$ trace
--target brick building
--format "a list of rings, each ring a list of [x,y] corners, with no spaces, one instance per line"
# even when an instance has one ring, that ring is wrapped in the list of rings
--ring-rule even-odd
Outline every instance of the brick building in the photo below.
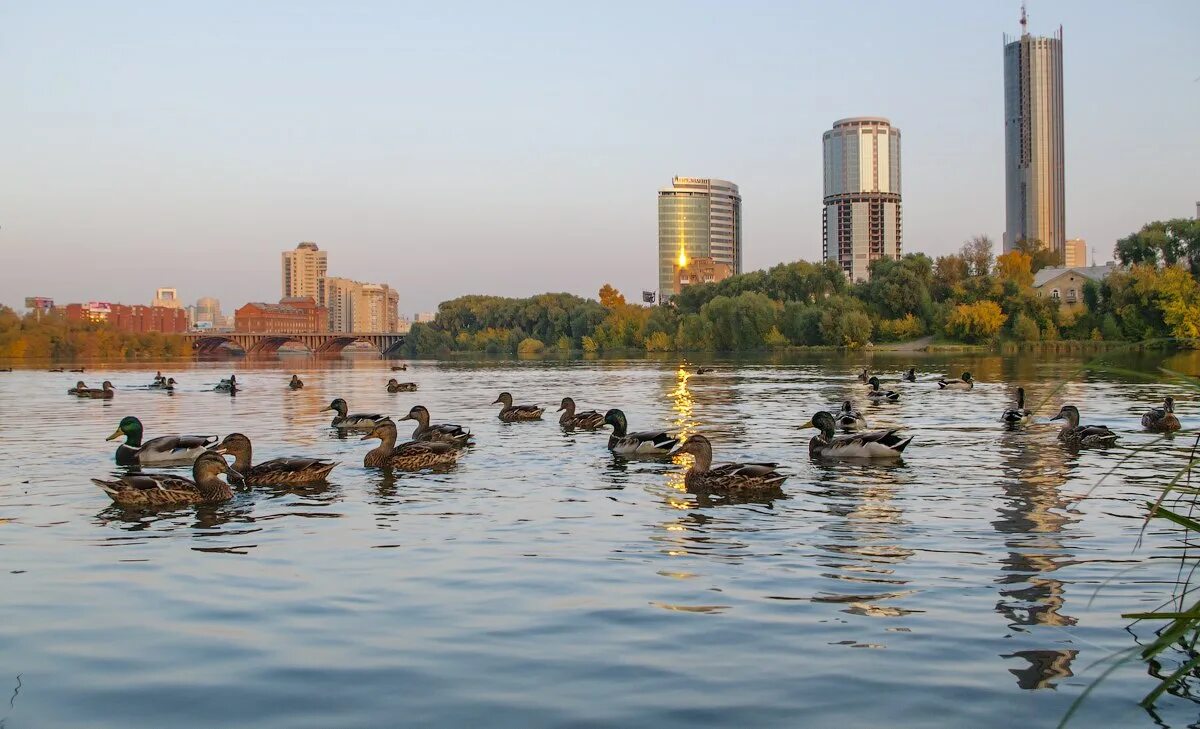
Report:
[[[90,302],[86,304],[73,303],[65,306],[65,316],[68,321],[77,321],[104,322],[113,328],[123,332],[138,333],[157,332],[166,333],[183,333],[188,331],[188,321],[186,312],[182,309],[152,306],[112,304],[105,302]]]
[[[248,303],[235,311],[235,333],[323,333],[328,331],[328,317],[326,308],[318,305],[313,297],[285,297],[277,304],[258,302]]]

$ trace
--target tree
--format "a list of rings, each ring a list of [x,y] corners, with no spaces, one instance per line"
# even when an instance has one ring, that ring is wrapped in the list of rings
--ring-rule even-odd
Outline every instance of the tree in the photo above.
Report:
[[[1062,253],[1054,250],[1038,239],[1020,239],[1013,245],[1013,251],[1018,251],[1029,256],[1031,260],[1031,271],[1035,273],[1044,268],[1063,266],[1064,261]]]
[[[610,284],[606,283],[599,289],[599,299],[602,306],[611,309],[615,307],[625,305],[626,301],[623,295],[614,287]]]
[[[967,263],[971,276],[986,276],[990,274],[993,257],[994,244],[987,235],[979,235],[973,237],[964,243],[960,250],[960,254]]]
[[[1032,257],[1023,251],[1014,250],[996,257],[996,275],[1002,281],[1013,281],[1018,287],[1025,288],[1032,286],[1034,279],[1032,268]]]
[[[968,278],[970,271],[968,262],[962,255],[952,254],[937,258],[934,266],[933,291],[935,300],[944,300],[956,295],[960,292],[964,281]]]
[[[974,303],[956,305],[947,318],[946,331],[949,336],[968,342],[978,342],[993,338],[1008,318],[995,301],[981,301]]]

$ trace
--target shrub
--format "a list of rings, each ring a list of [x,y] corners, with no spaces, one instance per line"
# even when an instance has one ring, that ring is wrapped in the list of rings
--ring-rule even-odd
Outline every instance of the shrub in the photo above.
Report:
[[[985,300],[969,304],[959,304],[953,308],[946,320],[946,333],[954,338],[969,342],[978,342],[993,338],[1008,319],[997,302]]]
[[[880,340],[885,341],[902,341],[916,338],[924,334],[924,326],[920,319],[910,313],[900,318],[892,319],[883,319],[878,322],[877,333]]]
[[[537,339],[527,337],[520,342],[517,348],[518,354],[541,354],[545,348],[545,344],[541,341]]]

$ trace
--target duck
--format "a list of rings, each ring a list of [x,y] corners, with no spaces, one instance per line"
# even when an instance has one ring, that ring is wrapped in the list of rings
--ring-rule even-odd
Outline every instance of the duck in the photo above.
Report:
[[[899,400],[899,393],[889,390],[885,391],[880,389],[880,382],[878,377],[873,376],[867,381],[871,389],[867,392],[867,397],[875,402],[883,402],[881,401],[895,402]]]
[[[102,384],[101,388],[86,388],[76,392],[77,396],[82,398],[101,399],[112,399],[115,394],[112,383],[106,380]]]
[[[181,465],[191,463],[218,441],[217,436],[177,435],[161,436],[142,443],[143,426],[139,419],[133,416],[126,416],[120,422],[116,431],[105,440],[111,441],[123,436],[127,439],[118,446],[115,456],[116,464],[123,466],[136,466]]]
[[[902,381],[911,382],[916,382],[915,368],[911,368],[901,376]]]
[[[836,422],[833,415],[826,411],[819,411],[800,429],[817,428],[820,432],[810,440],[809,446],[810,456],[826,458],[867,458],[878,459],[899,457],[912,440],[913,436],[906,438],[896,435],[898,429],[882,430],[842,435],[835,435]]]
[[[864,367],[857,377],[859,381],[865,384],[870,382],[870,377],[868,369]]]
[[[163,378],[160,372],[155,378],[152,384],[147,387],[150,389],[167,389],[169,382],[172,386],[175,382],[173,378]]]
[[[708,367],[698,367],[695,374],[700,375],[707,374],[713,372],[716,368]]]
[[[864,416],[858,411],[854,409],[851,401],[847,400],[843,404],[841,409],[837,414],[835,418],[836,422],[838,428],[846,432],[852,432],[862,430],[870,426]]]
[[[561,427],[568,429],[594,430],[604,426],[604,416],[594,410],[577,412],[574,400],[569,397],[563,397],[558,411],[562,411],[559,422]]]
[[[939,389],[968,390],[973,389],[974,385],[974,380],[969,372],[964,371],[961,378],[955,379],[947,379],[943,378],[938,380]]]
[[[448,443],[457,447],[462,447],[473,445],[473,436],[470,430],[454,424],[430,424],[431,413],[425,406],[417,405],[412,407],[407,415],[399,419],[400,421],[413,420],[418,424],[411,437],[414,441],[428,442],[427,441]]]
[[[217,451],[205,451],[195,459],[192,468],[192,479],[172,474],[128,474],[116,479],[90,479],[98,486],[116,503],[125,506],[165,506],[202,503],[220,503],[230,500],[233,494],[230,485],[218,477],[223,473],[235,478],[240,476]]]
[[[236,375],[231,374],[230,378],[221,380],[214,388],[214,391],[219,392],[227,392],[234,393],[237,389]]]
[[[80,380],[76,384],[75,386],[67,390],[68,395],[81,396],[88,388],[84,381]]]
[[[160,389],[169,393],[169,394],[173,394],[175,389],[176,381],[172,378],[168,378],[164,381],[163,381],[157,389]]]
[[[711,442],[703,435],[696,434],[671,450],[670,455],[691,454],[695,459],[685,475],[685,484],[689,491],[711,492],[740,495],[769,493],[778,494],[782,483],[786,480],[787,476],[778,472],[776,463],[731,463],[713,467]]]
[[[396,445],[397,431],[395,423],[388,417],[375,425],[373,429],[361,438],[362,440],[379,439],[382,443],[364,456],[364,466],[416,470],[429,467],[453,465],[464,452],[451,443],[440,441],[422,441],[412,440]]]
[[[153,379],[152,387],[156,386],[166,380],[161,372],[161,371],[157,371]]]
[[[336,398],[325,408],[321,412],[333,410],[336,414],[331,423],[331,427],[342,429],[371,429],[378,422],[387,417],[377,413],[362,413],[348,414],[348,404],[343,398]]]
[[[515,422],[540,420],[544,409],[534,405],[514,405],[512,395],[507,392],[502,392],[492,404],[502,404],[497,417],[504,422]]]
[[[611,409],[604,415],[604,423],[613,427],[613,432],[608,439],[608,449],[616,455],[627,456],[667,456],[680,442],[680,438],[665,431],[649,431],[629,433],[625,414],[620,409]]]
[[[48,370],[48,372],[55,373],[60,373],[64,372],[64,369],[60,368],[53,368]]]
[[[293,374],[289,383],[289,388],[293,390],[303,389],[304,383],[299,378],[297,374]]]
[[[235,457],[231,468],[240,476],[239,480],[246,486],[306,484],[325,481],[338,463],[323,459],[306,457],[285,457],[273,459],[252,465],[252,445],[250,439],[242,433],[229,433],[214,450]]]
[[[85,372],[85,368],[69,369],[70,373],[83,373]]]
[[[1174,397],[1167,396],[1162,407],[1152,408],[1142,416],[1141,423],[1145,429],[1155,432],[1173,432],[1181,429],[1181,424],[1174,412]]]
[[[1104,446],[1111,445],[1118,439],[1118,435],[1106,426],[1102,425],[1080,425],[1080,413],[1077,407],[1070,405],[1063,405],[1058,413],[1050,420],[1065,420],[1066,423],[1061,430],[1058,437],[1068,445],[1085,447],[1090,446]]]
[[[10,367],[6,368],[0,368],[0,372],[10,373],[14,370]]]
[[[1017,387],[1016,407],[1006,409],[1002,414],[1001,419],[1006,423],[1013,426],[1026,424],[1033,418],[1033,412],[1025,408],[1025,392],[1023,387]]]
[[[417,383],[409,382],[400,383],[394,378],[388,380],[386,388],[388,393],[393,393],[415,391],[417,390]]]
[[[396,366],[391,366],[391,371],[407,371],[407,365],[400,365]]]

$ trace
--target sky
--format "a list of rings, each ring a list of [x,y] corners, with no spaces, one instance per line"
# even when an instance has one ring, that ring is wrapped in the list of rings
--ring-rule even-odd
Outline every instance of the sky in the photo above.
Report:
[[[946,254],[977,233],[1001,240],[1004,225],[1002,35],[1018,33],[1019,2],[621,2],[72,2],[0,0],[0,303],[19,307],[26,296],[148,304],[156,286],[176,286],[184,301],[216,295],[227,314],[246,301],[280,297],[280,252],[310,239],[329,252],[330,274],[396,286],[404,313],[433,310],[439,302],[468,292],[516,296],[559,290],[592,296],[607,281],[631,295],[657,286],[656,194],[674,175],[730,179],[742,190],[745,270],[821,256],[822,134],[837,118],[886,116],[902,131],[903,251]],[[1115,241],[1150,220],[1193,216],[1200,191],[1200,2],[1029,1],[1030,30],[1044,35],[1064,26],[1067,230],[1106,259]]]

